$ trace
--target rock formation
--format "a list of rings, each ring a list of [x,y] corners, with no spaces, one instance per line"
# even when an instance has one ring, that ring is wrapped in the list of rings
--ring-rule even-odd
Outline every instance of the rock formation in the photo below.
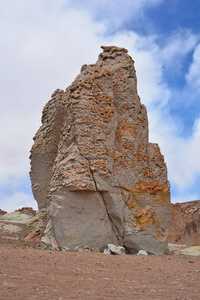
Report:
[[[7,213],[7,212],[1,209],[0,210],[0,215],[3,215]]]
[[[190,201],[190,202],[171,204],[171,214],[172,212],[171,224],[168,238],[170,243],[185,244],[183,245],[192,246],[196,246],[200,245],[200,201]]]
[[[28,246],[38,247],[38,243],[40,243],[41,238],[41,234],[39,230],[37,230],[39,221],[39,215],[36,211],[29,207],[24,207],[21,209],[16,210],[13,212],[6,213],[4,214],[0,214],[0,244],[4,244],[8,243],[14,247],[23,246]]]
[[[57,90],[53,93],[52,98],[43,109],[42,125],[34,137],[35,141],[31,151],[31,178],[33,194],[38,203],[41,219],[41,229],[45,235],[54,237],[60,247],[67,247],[72,250],[77,246],[86,246],[97,247],[102,251],[110,243],[126,247],[127,253],[136,253],[141,249],[153,254],[162,254],[168,252],[167,241],[167,235],[170,222],[170,187],[167,178],[167,169],[158,145],[148,141],[148,123],[146,109],[141,103],[137,91],[137,82],[133,60],[127,53],[127,49],[110,46],[102,47],[103,51],[94,65],[82,65],[81,72],[70,86],[65,91]]]

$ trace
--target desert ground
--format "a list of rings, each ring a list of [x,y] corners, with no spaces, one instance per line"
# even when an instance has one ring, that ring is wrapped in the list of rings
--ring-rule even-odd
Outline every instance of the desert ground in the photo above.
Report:
[[[185,299],[190,300],[200,299],[200,261],[199,257],[195,257],[183,255],[150,256],[128,255],[117,256],[94,253],[78,253],[54,251],[35,249],[25,245],[21,246],[16,245],[6,240],[1,239],[0,250],[0,299],[16,299],[20,300],[31,299],[55,299],[59,300],[70,299],[160,299]]]
[[[20,300],[43,299],[54,300],[77,299],[149,299],[165,300],[172,299],[190,300],[200,299],[200,256],[176,255],[172,254],[163,256],[147,255],[107,255],[100,253],[83,253],[43,250],[37,238],[32,240],[27,241],[26,236],[30,234],[37,226],[38,219],[34,211],[28,210],[25,215],[23,212],[16,212],[0,217],[0,299],[5,300]]]

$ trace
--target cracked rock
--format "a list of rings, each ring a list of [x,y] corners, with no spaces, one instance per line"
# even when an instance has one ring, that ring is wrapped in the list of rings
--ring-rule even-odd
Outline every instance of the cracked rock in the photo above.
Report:
[[[43,235],[52,237],[57,241],[59,248],[66,247],[73,251],[76,246],[89,246],[103,251],[110,242],[116,246],[123,245],[129,253],[137,253],[141,248],[152,254],[162,254],[168,252],[167,237],[170,221],[170,187],[167,177],[167,168],[158,145],[154,143],[149,143],[148,134],[148,122],[146,108],[141,103],[137,91],[137,82],[133,59],[128,54],[126,49],[113,46],[102,47],[103,51],[95,64],[82,66],[81,72],[70,86],[65,91],[57,89],[52,95],[52,99],[44,106],[42,117],[42,124],[34,138],[34,144],[31,151],[31,170],[30,174],[34,196],[38,203],[41,219],[41,224],[40,228]]]

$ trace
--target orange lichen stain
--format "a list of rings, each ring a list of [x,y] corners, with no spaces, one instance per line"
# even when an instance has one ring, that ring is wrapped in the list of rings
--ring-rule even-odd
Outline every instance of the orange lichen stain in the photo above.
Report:
[[[86,169],[85,171],[85,168],[76,168],[76,172],[81,173],[85,173]]]
[[[109,95],[105,94],[100,96],[97,95],[94,99],[95,102],[99,105],[101,106],[99,107],[105,107],[112,106],[113,104],[113,97],[112,97]]]
[[[152,221],[154,214],[153,212],[148,209],[144,208],[139,208],[134,214],[136,220],[139,225],[141,225],[149,223]]]
[[[111,121],[112,118],[114,114],[114,110],[113,108],[105,107],[104,108],[100,110],[100,117],[104,120],[102,121],[107,122]]]
[[[124,138],[123,141],[123,147],[126,149],[133,149],[134,145],[135,147],[135,143],[134,139],[128,139]]]
[[[130,118],[127,117],[123,118],[119,124],[118,129],[117,127],[116,137],[121,143],[123,138],[127,138],[136,139],[140,131],[140,123],[139,123],[136,121],[132,121]]]
[[[93,142],[105,141],[105,136],[97,136],[96,139],[92,139]]]
[[[71,173],[65,172],[64,175],[66,177],[70,177],[71,175]]]
[[[140,163],[142,163],[142,161],[146,162],[147,160],[146,145],[143,141],[141,144],[140,142],[140,146],[139,144],[137,155],[139,164]]]
[[[140,230],[146,230],[148,226],[153,225],[157,227],[160,227],[160,223],[158,219],[155,214],[155,213],[151,208],[147,208],[143,207],[144,208],[136,207],[134,205],[134,208],[130,210],[133,212],[135,219],[136,223],[140,228]]]
[[[155,195],[159,193],[160,193],[163,195],[167,194],[169,191],[169,186],[166,184],[159,183],[158,181],[139,181],[141,182],[137,182],[135,186],[133,187],[132,192],[134,195],[143,194],[148,194]]]
[[[100,89],[99,91],[96,87],[94,90],[94,96],[99,96],[100,94]]]
[[[91,169],[94,171],[98,171],[102,174],[112,173],[111,172],[111,170],[108,164],[107,160],[103,159],[102,160],[98,159],[100,160],[92,160],[90,163]]]
[[[110,155],[113,160],[113,168],[114,172],[118,172],[122,169],[124,169],[131,168],[133,171],[134,173],[135,164],[136,166],[136,161],[134,156],[133,154],[130,158],[129,148],[128,150],[124,148],[123,147],[122,145],[118,144],[116,145],[117,151],[110,154]],[[133,153],[134,155],[134,150]]]
[[[134,156],[131,160],[130,157],[126,154],[128,153],[122,153],[122,155],[123,156],[119,157],[120,156],[114,157],[113,164],[113,168],[114,172],[118,173],[121,169],[125,169],[129,168],[134,169],[135,167],[135,161]]]

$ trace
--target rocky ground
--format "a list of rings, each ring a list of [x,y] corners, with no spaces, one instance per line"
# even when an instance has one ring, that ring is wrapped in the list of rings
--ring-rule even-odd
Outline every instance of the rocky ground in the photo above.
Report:
[[[177,255],[155,256],[124,255],[120,256],[104,255],[100,253],[78,253],[42,250],[37,240],[37,236],[32,239],[26,238],[29,233],[33,231],[37,223],[37,216],[34,212],[28,211],[11,214],[6,217],[0,216],[0,299],[15,299],[19,300],[32,299],[55,299],[59,300],[70,299],[156,299],[160,300],[165,299],[185,299],[190,300],[200,299],[200,256]]]

